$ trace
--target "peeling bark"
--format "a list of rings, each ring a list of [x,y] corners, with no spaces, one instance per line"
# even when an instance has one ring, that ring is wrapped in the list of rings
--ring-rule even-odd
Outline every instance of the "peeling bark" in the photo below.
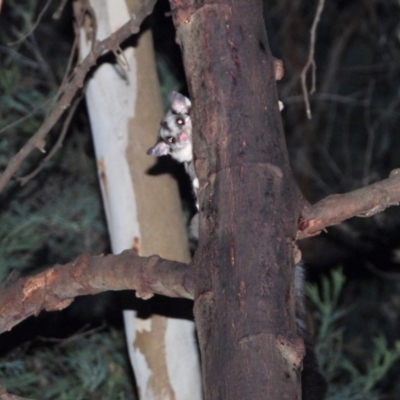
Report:
[[[136,296],[143,298],[150,298],[154,294],[161,294],[166,296],[192,299],[194,294],[194,278],[192,270],[187,264],[162,259],[157,256],[145,257],[140,257],[131,250],[127,250],[118,255],[92,256],[84,254],[68,264],[62,265],[57,265],[29,278],[22,278],[7,287],[7,282],[0,287],[0,333],[8,330],[31,315],[38,315],[41,310],[53,311],[62,309],[71,304],[75,297],[82,295],[95,294],[109,290],[136,290]]]
[[[146,151],[151,144],[156,133],[163,113],[150,30],[142,30],[133,42],[126,43],[126,47],[118,52],[117,63],[103,62],[96,70],[88,83],[86,94],[98,164],[99,175],[113,252],[118,253],[127,248],[135,249],[138,255],[147,256],[156,253],[165,258],[186,262],[190,259],[187,237],[184,226],[177,184],[169,174],[152,175],[147,172],[154,166],[154,158],[146,156]],[[124,319],[127,344],[141,400],[186,400],[190,395],[193,400],[201,400],[201,388],[200,369],[193,322],[182,319],[157,316],[155,310],[143,320],[137,311],[146,306],[139,302],[134,302],[126,296],[124,300]],[[82,54],[90,53],[94,38],[99,40],[115,33],[135,11],[144,6],[141,0],[91,0],[82,5],[91,4],[91,12],[86,16],[84,28],[80,33]],[[136,330],[148,323],[149,329],[144,336]],[[174,333],[168,343],[166,335],[171,329]],[[176,352],[166,351],[167,346],[171,346]],[[180,353],[185,353],[185,358],[177,359]],[[138,334],[143,338],[136,341]]]

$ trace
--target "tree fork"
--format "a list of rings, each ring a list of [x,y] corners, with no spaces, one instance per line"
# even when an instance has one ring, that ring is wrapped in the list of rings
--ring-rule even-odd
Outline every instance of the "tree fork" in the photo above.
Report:
[[[170,0],[178,41],[181,46],[190,93],[194,104],[194,133],[195,163],[200,182],[200,239],[194,262],[196,271],[195,316],[201,350],[205,399],[300,399],[301,360],[304,354],[304,347],[297,334],[295,320],[295,294],[293,284],[294,259],[293,244],[300,212],[301,199],[290,169],[277,98],[273,64],[262,14],[262,2],[257,0],[225,0],[216,2]]]

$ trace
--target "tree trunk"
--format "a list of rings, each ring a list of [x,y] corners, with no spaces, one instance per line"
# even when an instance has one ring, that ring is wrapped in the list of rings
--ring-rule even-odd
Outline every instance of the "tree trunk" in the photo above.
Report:
[[[191,1],[171,0],[178,41],[182,48],[185,68],[194,109],[193,113],[195,164],[200,181],[200,240],[194,263],[197,271],[197,286],[194,307],[202,358],[203,383],[206,399],[251,399],[292,400],[301,398],[300,379],[304,344],[297,334],[295,321],[294,260],[294,240],[299,214],[299,196],[289,165],[277,99],[272,59],[264,25],[261,0],[225,0],[210,4],[203,1]]]
[[[97,68],[87,87],[87,100],[98,164],[98,169],[113,252],[118,253],[129,248],[136,250],[142,256],[157,254],[168,259],[187,262],[189,258],[188,246],[176,182],[167,174],[152,176],[146,172],[154,165],[154,159],[146,155],[146,151],[153,143],[163,113],[156,72],[151,33],[147,31],[141,34],[135,47],[129,46],[120,58],[120,65],[104,63]],[[146,311],[151,315],[145,319],[139,318],[135,311],[125,310],[124,316],[129,353],[134,370],[140,398],[148,400],[174,400],[201,399],[200,369],[193,322],[184,319],[168,318],[158,315],[146,304]],[[130,18],[130,14],[140,6],[141,1],[130,1],[128,5],[124,0],[94,0],[90,2],[96,17],[97,40],[108,36]],[[80,41],[81,55],[85,56],[91,49],[94,24],[86,13],[85,28],[80,31]],[[76,16],[83,15],[80,3],[76,1]]]

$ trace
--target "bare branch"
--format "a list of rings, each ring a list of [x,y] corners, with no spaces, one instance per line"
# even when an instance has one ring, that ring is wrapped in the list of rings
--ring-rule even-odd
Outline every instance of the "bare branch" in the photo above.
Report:
[[[327,227],[338,224],[343,221],[352,217],[369,217],[375,214],[383,211],[387,208],[394,205],[399,205],[400,201],[400,169],[395,169],[390,173],[389,178],[348,193],[331,195],[311,206],[306,206],[303,211],[302,216],[302,220],[299,224],[297,239],[301,239],[318,234]]]
[[[67,0],[61,0],[60,4],[58,8],[54,13],[53,15],[53,19],[60,19],[60,18],[65,7],[67,3]]]
[[[44,7],[43,8],[40,12],[35,22],[31,27],[26,33],[22,35],[22,37],[13,42],[8,43],[9,46],[12,46],[20,43],[24,41],[36,28],[40,22],[44,14],[48,8],[51,2],[51,0],[48,0]]]
[[[310,43],[308,59],[301,73],[301,81],[303,94],[306,107],[307,117],[311,120],[311,112],[307,87],[306,82],[306,78],[308,70],[312,67],[312,86],[310,92],[310,94],[314,93],[316,89],[316,76],[315,78],[316,69],[314,57],[315,49],[316,35],[316,31],[320,18],[322,12],[324,7],[325,0],[319,0],[318,6],[314,18],[310,32]]]
[[[58,89],[56,94],[53,99],[53,104],[54,106],[57,102],[60,96],[62,95],[64,88],[68,81],[70,76],[72,76],[71,72],[75,55],[77,55],[77,51],[79,40],[78,36],[76,34],[72,45],[70,53],[64,75],[61,83]]]
[[[20,279],[10,286],[4,285],[0,288],[0,333],[10,329],[17,324],[32,315],[38,315],[40,311],[44,309],[48,311],[60,310],[71,304],[75,297],[82,295],[94,294],[110,290],[135,290],[137,297],[147,299],[157,294],[173,297],[193,299],[194,295],[194,276],[190,267],[186,264],[178,262],[165,260],[155,255],[150,257],[140,257],[132,250],[127,250],[118,255],[94,256],[84,254],[68,264],[62,265],[56,265],[34,276]]]
[[[351,16],[349,22],[343,21],[344,27],[339,37],[337,37],[332,46],[328,60],[326,64],[326,69],[321,80],[321,84],[320,91],[323,93],[328,93],[332,91],[332,86],[339,69],[340,63],[347,45],[351,40],[356,31],[360,28],[360,24],[365,20],[365,14],[368,9],[368,3],[364,3],[358,10],[357,14]]]
[[[44,151],[45,143],[44,139],[55,124],[63,114],[65,110],[69,107],[72,100],[79,89],[83,86],[85,78],[88,72],[96,63],[98,58],[107,51],[114,51],[118,49],[119,45],[131,35],[138,32],[141,24],[146,17],[152,12],[156,0],[147,0],[132,17],[127,23],[107,38],[101,41],[96,41],[92,50],[84,60],[76,67],[73,75],[68,81],[62,89],[59,100],[57,105],[48,116],[39,129],[16,154],[12,157],[3,173],[0,176],[0,193],[5,186],[17,171],[25,159],[35,148]]]
[[[371,182],[370,177],[371,166],[373,155],[374,146],[376,137],[375,132],[373,125],[371,121],[371,101],[375,87],[376,82],[373,79],[369,82],[367,94],[365,98],[364,105],[364,117],[365,125],[367,133],[367,142],[365,151],[364,155],[363,172],[363,177],[362,181],[364,185],[365,185]]]
[[[363,105],[366,103],[358,99],[354,96],[350,95],[346,95],[346,96],[329,93],[318,93],[313,96],[313,100],[318,100],[319,102],[326,101],[334,102],[344,104],[359,105]],[[287,97],[282,99],[285,104],[294,104],[304,102],[304,96],[300,95],[295,95]]]
[[[50,99],[48,99],[38,106],[33,110],[27,114],[17,120],[14,121],[0,129],[0,134],[23,122],[28,119],[50,103]]]

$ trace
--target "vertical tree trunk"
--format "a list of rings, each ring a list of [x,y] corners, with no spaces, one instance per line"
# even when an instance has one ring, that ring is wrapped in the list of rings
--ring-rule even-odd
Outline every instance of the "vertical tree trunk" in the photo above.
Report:
[[[113,252],[118,253],[127,248],[133,248],[142,256],[157,254],[168,259],[188,262],[189,257],[187,240],[185,234],[177,185],[169,175],[150,176],[147,171],[154,163],[154,159],[146,155],[146,151],[153,143],[163,113],[156,74],[151,33],[147,31],[141,35],[136,46],[127,48],[120,60],[125,67],[116,64],[104,63],[98,67],[87,87],[87,100],[98,163],[99,175]],[[141,399],[152,400],[170,399],[174,400],[201,399],[200,371],[193,322],[154,315],[145,319],[139,318],[134,311],[125,311],[124,316],[129,351]],[[104,39],[130,18],[130,14],[139,7],[141,1],[107,0],[91,0],[97,23],[97,39]],[[80,33],[81,56],[85,56],[92,46],[93,23],[87,15],[84,28]],[[75,2],[76,16],[81,12],[80,2]]]
[[[195,165],[200,181],[200,242],[195,258],[197,273],[197,291],[195,301],[195,320],[198,331],[203,363],[203,380],[206,399],[251,399],[292,400],[301,398],[300,377],[304,346],[296,331],[295,310],[293,239],[296,231],[298,215],[298,192],[290,170],[277,99],[272,60],[262,15],[262,3],[258,0],[222,0],[218,2],[170,0],[177,29],[177,37],[182,48],[186,73],[194,108],[193,122],[194,130]]]

